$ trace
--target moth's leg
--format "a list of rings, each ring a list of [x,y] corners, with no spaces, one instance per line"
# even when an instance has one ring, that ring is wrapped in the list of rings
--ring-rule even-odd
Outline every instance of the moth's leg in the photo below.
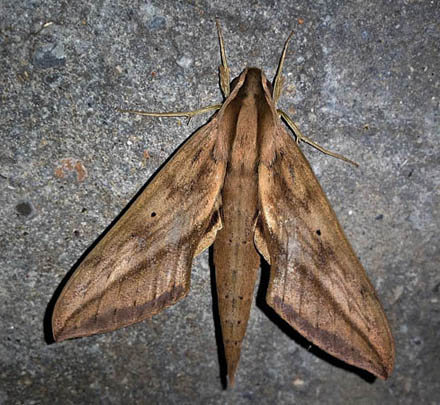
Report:
[[[282,90],[284,83],[284,78],[282,75],[282,71],[283,65],[287,50],[289,41],[293,35],[293,31],[292,31],[286,41],[284,45],[282,53],[278,67],[277,72],[274,79],[273,86],[273,96],[275,104],[276,104],[280,96],[281,96]]]
[[[357,163],[339,154],[330,151],[322,147],[318,144],[303,135],[296,124],[293,121],[284,111],[278,109],[277,112],[285,121],[289,127],[294,133],[296,137],[296,141],[299,145],[300,140],[312,146],[324,153],[333,157],[340,159],[356,166],[356,167],[360,166]]]
[[[230,70],[227,64],[227,62],[225,50],[223,37],[219,21],[217,18],[216,22],[219,40],[221,55],[221,61],[223,63],[219,66],[220,84],[221,89],[224,96],[226,98],[230,95]]]
[[[159,117],[187,117],[189,121],[193,117],[197,115],[212,111],[215,111],[221,108],[222,104],[218,104],[214,105],[208,106],[196,110],[184,112],[150,112],[134,110],[128,110],[117,108],[118,111],[128,113],[146,116]]]

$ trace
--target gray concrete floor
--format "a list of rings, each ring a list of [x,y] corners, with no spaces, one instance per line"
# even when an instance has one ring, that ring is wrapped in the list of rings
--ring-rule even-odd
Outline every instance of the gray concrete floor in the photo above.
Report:
[[[92,1],[76,2],[3,0],[0,4],[0,126],[2,146],[0,153],[0,366],[0,404],[88,403],[319,404],[435,404],[440,400],[440,263],[439,130],[440,4],[436,1],[255,1],[227,0],[215,5],[207,1]],[[132,117],[114,110],[119,107],[159,110],[192,109],[221,101],[217,73],[219,56],[214,17],[221,19],[233,77],[249,64],[263,68],[270,79],[274,74],[283,43],[291,29],[296,31],[285,63],[286,90],[279,105],[290,113],[306,135],[326,147],[359,162],[359,169],[302,146],[380,297],[391,324],[396,341],[396,367],[389,381],[374,381],[315,350],[266,312],[264,305],[254,305],[234,390],[223,391],[210,281],[212,270],[207,253],[194,260],[191,293],[186,299],[147,322],[106,334],[51,345],[47,321],[51,302],[61,282],[89,246],[96,240],[176,147],[210,117],[195,117],[188,127],[183,120]]]

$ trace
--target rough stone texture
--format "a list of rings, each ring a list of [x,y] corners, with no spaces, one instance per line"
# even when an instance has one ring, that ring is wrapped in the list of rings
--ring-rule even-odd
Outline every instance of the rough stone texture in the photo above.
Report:
[[[223,1],[216,5],[208,1],[93,1],[75,2],[3,0],[0,4],[0,126],[2,146],[0,153],[0,260],[0,404],[162,403],[197,404],[315,404],[330,403],[371,404],[435,404],[440,400],[440,264],[439,127],[440,6],[437,1],[398,0],[394,1]],[[210,279],[212,271],[207,253],[194,261],[191,294],[179,304],[147,322],[104,335],[51,344],[47,325],[51,301],[60,283],[88,247],[100,235],[174,149],[209,117],[196,117],[187,127],[184,120],[143,118],[116,112],[116,107],[156,110],[185,110],[219,102],[217,70],[219,55],[214,19],[217,15],[222,21],[230,65],[235,77],[247,64],[262,67],[273,78],[283,42],[292,28],[296,32],[285,63],[286,90],[280,103],[311,139],[360,163],[359,170],[306,146],[302,146],[379,294],[394,331],[397,355],[394,373],[388,381],[372,381],[315,350],[267,313],[263,304],[253,308],[234,390],[222,391]]]

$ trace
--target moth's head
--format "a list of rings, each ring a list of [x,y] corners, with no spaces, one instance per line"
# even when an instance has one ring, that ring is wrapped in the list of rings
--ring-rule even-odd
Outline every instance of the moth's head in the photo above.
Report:
[[[261,87],[266,88],[272,95],[272,85],[266,77],[264,73],[261,69],[254,67],[244,69],[241,74],[232,81],[230,85],[231,93],[237,85],[244,86],[249,89],[254,88],[256,89]]]

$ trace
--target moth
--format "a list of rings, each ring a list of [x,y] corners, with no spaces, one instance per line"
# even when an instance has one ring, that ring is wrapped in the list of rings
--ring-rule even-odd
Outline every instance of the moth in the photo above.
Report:
[[[298,144],[300,139],[334,156],[347,159],[324,149],[302,135],[295,123],[282,111],[275,108],[283,87],[282,68],[291,34],[285,43],[273,86],[259,68],[246,68],[231,84],[221,29],[217,21],[221,55],[220,86],[224,96],[224,103],[191,112],[157,113],[125,111],[149,116],[191,116],[208,111],[217,110],[208,122],[190,137],[138,197],[124,214],[82,261],[58,297],[51,321],[55,341],[111,331],[150,318],[185,297],[189,291],[192,260],[212,244],[220,321],[229,383],[233,385],[249,317],[255,284],[262,257],[270,266],[270,277],[266,299],[277,314],[312,343],[335,357],[384,379],[390,375],[394,361],[394,342],[387,319],[374,289],[346,237],[327,199]],[[281,122],[281,117],[296,135],[296,143]]]

